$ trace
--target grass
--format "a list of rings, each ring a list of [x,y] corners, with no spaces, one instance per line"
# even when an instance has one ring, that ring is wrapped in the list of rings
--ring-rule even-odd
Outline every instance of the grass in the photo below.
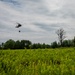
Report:
[[[27,49],[23,50],[0,50],[0,75],[75,75],[75,49],[73,48],[59,48],[55,49],[37,49],[25,50]]]

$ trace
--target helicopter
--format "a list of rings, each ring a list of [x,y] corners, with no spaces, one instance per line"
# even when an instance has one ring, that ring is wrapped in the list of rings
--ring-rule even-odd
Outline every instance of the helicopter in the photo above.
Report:
[[[17,28],[18,28],[22,26],[20,23],[16,23],[18,24],[14,27]],[[20,29],[19,32],[21,32]]]

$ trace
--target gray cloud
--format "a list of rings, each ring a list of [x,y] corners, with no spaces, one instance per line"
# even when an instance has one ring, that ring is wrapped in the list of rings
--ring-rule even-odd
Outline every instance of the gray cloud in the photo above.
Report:
[[[63,28],[66,32],[67,38],[71,38],[75,35],[74,31],[75,33],[75,7],[74,9],[75,5],[75,1],[73,0],[69,1],[71,0],[64,0],[66,1],[62,0],[61,1],[57,0],[1,0],[0,3],[0,34],[4,34],[1,36],[0,35],[0,39],[1,43],[4,39],[4,41],[11,38],[15,40],[22,39],[28,39],[32,41],[33,42],[41,42],[50,43],[56,39],[57,41],[57,36],[55,32],[60,28]],[[23,26],[21,28],[17,29],[15,28],[16,24],[16,22],[18,22],[22,24]],[[18,33],[18,30],[21,30],[21,33]]]
[[[17,1],[13,0],[2,0],[0,1],[4,2],[15,5],[19,5],[21,4]]]
[[[39,23],[34,23],[34,25],[36,25],[41,28],[48,32],[49,31],[50,32],[51,30],[51,32],[56,30],[58,26],[56,25],[58,24],[51,24]]]

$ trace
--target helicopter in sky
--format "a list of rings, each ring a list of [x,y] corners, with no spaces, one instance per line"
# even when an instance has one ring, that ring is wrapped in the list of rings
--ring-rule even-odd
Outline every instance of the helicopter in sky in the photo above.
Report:
[[[16,28],[20,28],[22,25],[20,23],[16,23],[18,24],[14,27]],[[19,32],[21,32],[20,29]]]

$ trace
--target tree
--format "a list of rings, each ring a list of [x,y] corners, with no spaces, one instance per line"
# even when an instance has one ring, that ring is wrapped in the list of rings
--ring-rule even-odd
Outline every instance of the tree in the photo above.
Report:
[[[32,43],[30,42],[32,41],[26,40],[21,40],[21,49],[27,48],[28,49],[29,49]]]
[[[21,44],[19,40],[18,39],[15,43],[15,49],[21,49]]]
[[[0,45],[0,49],[3,49],[4,48],[4,44],[3,41]]]
[[[61,28],[57,30],[56,33],[57,33],[60,44],[62,47],[62,43],[65,38],[66,38],[64,29]]]
[[[7,48],[14,49],[15,43],[15,41],[11,39],[10,39],[4,43],[4,49],[9,49]]]
[[[32,42],[28,40],[26,40],[25,46],[28,50],[31,46]]]
[[[43,49],[47,48],[46,47],[45,43],[43,43],[42,46]]]
[[[75,35],[73,41],[73,45],[75,48]]]
[[[2,49],[1,45],[0,44],[0,49]]]
[[[52,43],[51,44],[52,49],[53,48],[57,48],[58,46],[57,42],[56,41]]]
[[[73,44],[72,40],[64,40],[62,44],[63,47],[69,47],[73,46]]]

